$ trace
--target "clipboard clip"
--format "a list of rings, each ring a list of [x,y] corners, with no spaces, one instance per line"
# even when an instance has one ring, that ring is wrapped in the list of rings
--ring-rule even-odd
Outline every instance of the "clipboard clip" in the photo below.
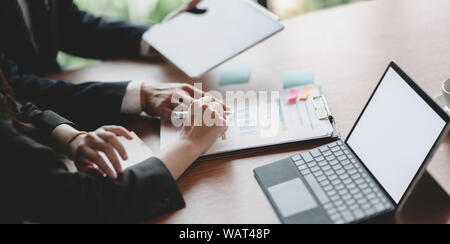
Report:
[[[313,103],[316,114],[319,118],[319,120],[334,120],[330,110],[326,99],[324,95],[320,95],[313,98]],[[318,106],[318,105],[320,101],[320,106]]]
[[[340,137],[339,129],[337,127],[336,121],[334,118],[328,105],[328,103],[322,91],[322,95],[314,97],[312,100],[312,103],[317,116],[318,116],[319,120],[323,121],[325,120],[329,120],[333,128],[333,132],[332,135],[335,139]]]

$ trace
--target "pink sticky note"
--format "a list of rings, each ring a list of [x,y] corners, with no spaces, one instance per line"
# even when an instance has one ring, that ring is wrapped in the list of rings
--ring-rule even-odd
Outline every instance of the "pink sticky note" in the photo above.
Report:
[[[297,103],[296,102],[297,98],[300,91],[299,89],[293,89],[292,91],[291,89],[291,93],[290,96],[288,100],[289,104]]]

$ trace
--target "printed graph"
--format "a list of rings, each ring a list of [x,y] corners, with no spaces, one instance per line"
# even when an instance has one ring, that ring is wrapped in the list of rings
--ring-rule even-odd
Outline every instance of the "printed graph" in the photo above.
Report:
[[[245,108],[240,109],[237,111],[236,118],[237,125],[239,126],[240,135],[243,136],[253,136],[258,134],[258,132],[257,121],[250,116],[250,111],[249,107],[245,107]]]

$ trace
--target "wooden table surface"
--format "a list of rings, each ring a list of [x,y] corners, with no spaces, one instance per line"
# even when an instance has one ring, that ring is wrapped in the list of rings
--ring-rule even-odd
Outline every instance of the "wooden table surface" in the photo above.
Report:
[[[190,79],[170,64],[128,60],[107,62],[75,71],[59,74],[52,77],[79,82],[94,80],[98,81],[141,80],[158,83],[171,82],[202,82],[204,90],[217,90],[223,92],[229,90],[279,90],[282,86],[282,73],[289,70],[308,69],[314,70],[318,84],[323,86],[343,137],[347,136],[389,62],[394,60],[433,97],[440,95],[441,83],[450,77],[450,0],[377,0],[352,4],[321,11],[283,21],[286,29],[281,33],[198,79]],[[240,156],[197,163],[178,181],[187,204],[186,208],[151,221],[149,223],[280,223],[277,217],[253,176],[254,168],[285,158],[308,148],[295,147],[247,156]],[[374,221],[378,223],[450,223],[450,171],[450,137],[447,137],[428,169],[429,174],[422,179],[403,211],[392,217]],[[154,151],[159,151],[159,121],[155,119],[139,119],[130,125]],[[222,87],[218,85],[220,71],[224,69],[249,65],[252,69],[250,84]]]

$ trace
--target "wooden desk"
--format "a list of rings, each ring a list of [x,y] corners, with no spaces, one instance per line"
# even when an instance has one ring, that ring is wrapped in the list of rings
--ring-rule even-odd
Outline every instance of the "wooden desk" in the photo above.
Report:
[[[347,135],[390,61],[395,60],[427,91],[434,96],[440,95],[440,83],[450,77],[450,2],[446,0],[423,1],[419,0],[379,0],[353,4],[322,11],[284,21],[286,28],[284,32],[256,47],[196,81],[203,81],[205,90],[272,90],[281,88],[281,73],[287,70],[314,69],[318,82],[324,87],[343,136]],[[293,148],[244,157],[235,157],[196,164],[178,183],[187,203],[187,208],[151,221],[153,223],[280,223],[253,176],[252,169],[289,156],[307,148]],[[61,74],[54,77],[80,82],[90,80],[120,80],[135,79],[156,82],[194,82],[171,65],[131,61],[107,62],[80,70]],[[427,175],[423,179],[404,211],[398,214],[396,220],[389,218],[377,221],[385,223],[450,223],[450,201],[448,195]],[[450,137],[446,139],[428,170],[431,175],[450,193]],[[251,83],[245,85],[218,87],[219,70],[241,65],[250,65],[252,69]],[[158,120],[139,120],[131,125],[153,150],[159,151],[159,135]]]

